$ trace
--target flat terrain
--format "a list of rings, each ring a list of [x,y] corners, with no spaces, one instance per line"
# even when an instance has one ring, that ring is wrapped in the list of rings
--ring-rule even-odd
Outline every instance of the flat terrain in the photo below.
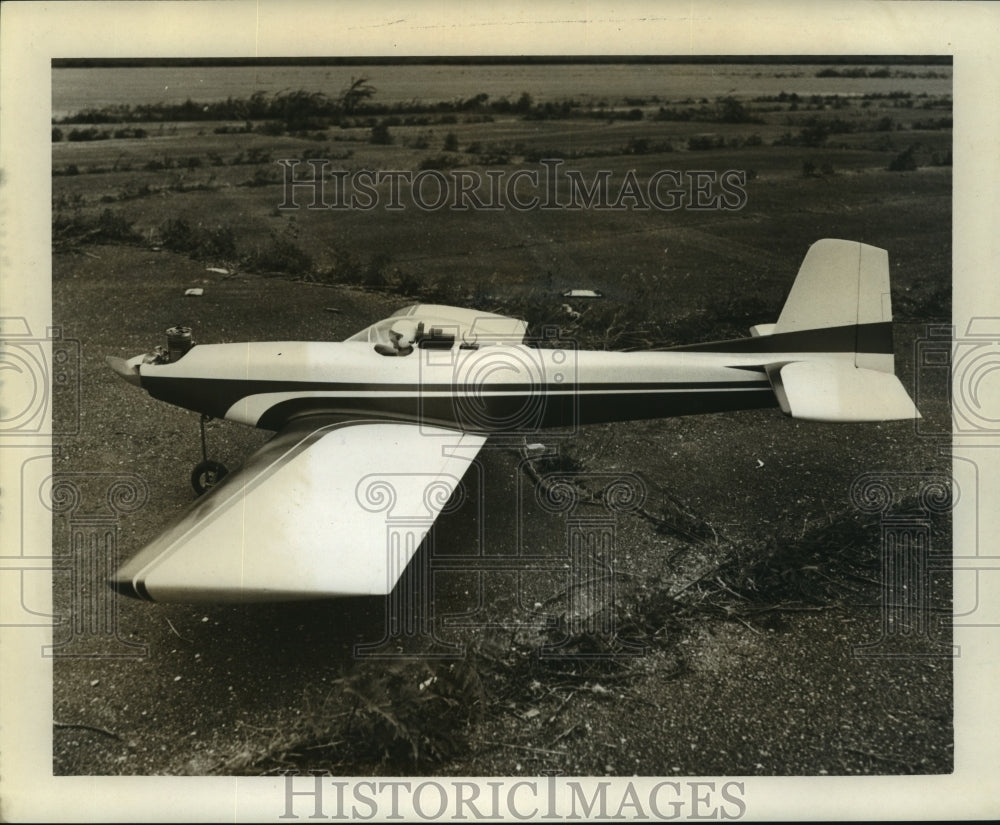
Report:
[[[950,319],[951,141],[949,98],[880,96],[869,99],[744,101],[738,122],[670,119],[661,109],[726,111],[724,102],[610,102],[634,118],[509,114],[387,127],[392,143],[373,143],[370,125],[233,133],[224,121],[144,123],[145,136],[69,141],[70,123],[53,147],[54,322],[81,346],[79,397],[63,396],[57,415],[77,433],[60,440],[55,469],[99,501],[111,477],[138,475],[149,490],[145,505],[120,517],[116,551],[123,560],[164,528],[194,498],[187,477],[200,456],[197,416],[157,402],[114,378],[103,358],[145,353],[176,323],[191,325],[199,342],[340,339],[419,299],[506,312],[589,347],[642,348],[745,335],[748,325],[775,320],[807,247],[822,236],[855,239],[890,250],[898,373],[925,416],[920,424],[823,425],[791,420],[772,410],[604,425],[533,436],[549,455],[525,460],[525,439],[497,442],[466,475],[466,498],[443,516],[393,598],[246,607],[162,605],[112,600],[118,641],[85,632],[72,649],[101,656],[55,659],[54,772],[61,774],[255,774],[296,767],[345,774],[452,774],[712,775],[948,773],[952,765],[952,659],[936,655],[949,643],[950,580],[932,572],[926,609],[913,625],[883,627],[882,517],[852,504],[851,485],[865,473],[882,474],[898,491],[887,516],[908,514],[929,531],[932,554],[950,551],[950,519],[920,508],[919,484],[949,472],[935,432],[949,430],[947,388],[937,375],[916,372],[915,348],[931,324]],[[660,170],[742,172],[746,199],[741,209],[421,210],[386,210],[387,184],[373,210],[284,209],[280,158],[330,158],[328,171],[454,169],[540,170],[539,158],[557,158],[588,180],[608,169],[615,192],[630,169],[642,183]],[[214,421],[208,427],[209,452],[233,468],[270,434]],[[573,568],[569,542],[584,520],[611,537],[612,558]],[[67,618],[103,583],[56,575],[55,606]],[[567,513],[543,506],[546,475],[571,476],[581,500]],[[642,501],[610,509],[599,497],[606,485],[627,474]],[[513,557],[541,557],[540,569],[476,570],[476,556]],[[55,516],[55,551],[69,553],[71,517]],[[401,596],[423,570],[432,582],[415,605]],[[389,618],[401,616],[423,632],[391,635]],[[570,288],[600,289],[601,300],[565,299]]]

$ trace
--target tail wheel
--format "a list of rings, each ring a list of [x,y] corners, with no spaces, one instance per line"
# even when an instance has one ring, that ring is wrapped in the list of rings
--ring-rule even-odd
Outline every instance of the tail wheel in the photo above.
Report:
[[[206,460],[197,465],[192,472],[191,477],[192,487],[199,496],[213,488],[228,474],[228,470],[221,462]]]

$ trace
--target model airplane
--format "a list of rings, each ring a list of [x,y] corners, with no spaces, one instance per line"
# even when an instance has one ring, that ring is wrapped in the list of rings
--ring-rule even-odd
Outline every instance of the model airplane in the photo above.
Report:
[[[777,406],[792,418],[855,423],[920,417],[894,370],[887,251],[855,242],[825,239],[810,247],[777,322],[753,327],[749,338],[633,353],[545,348],[525,343],[525,322],[499,315],[436,305],[409,306],[342,342],[266,342],[194,345],[186,328],[168,330],[168,347],[127,360],[107,359],[119,376],[165,402],[213,416],[278,432],[238,470],[225,476],[223,467],[205,461],[194,471],[195,488],[210,488],[177,521],[118,570],[110,585],[122,594],[158,601],[257,601],[389,593],[476,454],[493,432],[530,432],[541,428]],[[387,539],[387,518],[419,512],[405,547]]]

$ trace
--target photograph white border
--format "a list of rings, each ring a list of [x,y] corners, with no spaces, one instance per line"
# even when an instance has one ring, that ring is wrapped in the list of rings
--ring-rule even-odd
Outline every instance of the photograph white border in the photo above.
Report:
[[[973,315],[1000,316],[998,210],[1000,99],[1000,5],[971,2],[592,2],[382,3],[224,0],[219,2],[151,2],[3,3],[0,32],[0,316],[25,316],[33,332],[51,327],[51,60],[72,57],[223,57],[505,55],[951,54],[954,59],[954,203],[953,222],[954,324],[960,335]],[[270,821],[284,812],[285,790],[282,778],[176,777],[53,777],[52,772],[52,661],[39,653],[51,640],[51,627],[0,628],[0,818],[4,821]],[[985,627],[956,627],[954,643],[962,649],[955,663],[955,772],[947,776],[855,777],[745,777],[746,819],[977,819],[1000,815],[1000,792],[995,777],[1000,745],[995,716],[1000,604],[984,605]],[[0,443],[0,556],[21,552],[18,494],[19,467],[27,458],[51,455],[50,444]],[[1000,514],[961,500],[956,509],[956,552],[989,551],[991,538],[1000,535]],[[24,554],[51,554],[51,525],[46,511],[34,527]],[[998,491],[997,462],[981,462],[993,449],[968,452],[979,464],[981,490]],[[15,575],[0,575],[0,600],[20,598]],[[52,604],[40,575],[32,605]],[[976,442],[1000,447],[1000,439]]]

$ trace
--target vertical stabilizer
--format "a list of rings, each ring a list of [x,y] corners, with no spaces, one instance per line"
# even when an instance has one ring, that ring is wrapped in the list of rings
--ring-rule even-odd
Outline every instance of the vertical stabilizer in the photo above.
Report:
[[[886,338],[891,343],[891,313],[888,258],[886,250],[853,241],[834,239],[824,239],[814,243],[807,252],[772,334],[819,329],[855,327],[855,366],[886,372],[894,372],[892,348],[886,345]]]

